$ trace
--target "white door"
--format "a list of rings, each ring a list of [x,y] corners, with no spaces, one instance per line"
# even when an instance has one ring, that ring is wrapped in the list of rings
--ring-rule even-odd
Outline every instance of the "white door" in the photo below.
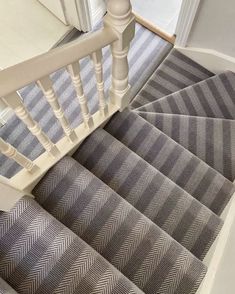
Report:
[[[92,28],[103,16],[106,10],[105,0],[38,0],[63,22],[68,25],[72,25],[80,31],[86,32],[92,29]]]

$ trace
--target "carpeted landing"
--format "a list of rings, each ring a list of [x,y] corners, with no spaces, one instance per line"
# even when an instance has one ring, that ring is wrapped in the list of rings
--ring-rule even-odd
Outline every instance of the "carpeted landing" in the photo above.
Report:
[[[230,72],[214,75],[177,51],[173,50],[158,68],[132,102],[131,108],[115,114],[103,129],[98,129],[89,136],[72,156],[65,157],[50,170],[33,190],[34,199],[27,197],[22,198],[10,213],[0,213],[0,275],[4,281],[0,279],[0,290],[11,287],[3,293],[80,293],[84,294],[99,293],[125,294],[132,293],[161,294],[195,294],[208,270],[202,261],[224,224],[220,216],[234,192],[235,162],[235,75]]]

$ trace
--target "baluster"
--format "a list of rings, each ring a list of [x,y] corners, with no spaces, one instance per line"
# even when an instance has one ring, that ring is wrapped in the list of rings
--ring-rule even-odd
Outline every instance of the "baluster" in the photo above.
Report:
[[[102,51],[100,50],[91,54],[95,69],[96,80],[97,84],[97,88],[99,97],[99,101],[100,111],[103,116],[107,116],[108,114],[108,107],[105,99],[104,84],[103,76],[102,59]]]
[[[77,95],[81,109],[84,123],[88,128],[92,128],[94,125],[93,119],[90,113],[87,102],[87,99],[84,93],[82,82],[80,74],[80,67],[79,62],[76,62],[67,66],[67,69],[70,75],[74,85]]]
[[[18,93],[15,92],[3,98],[5,102],[25,124],[33,135],[36,136],[39,141],[48,153],[55,157],[59,154],[59,150],[58,149],[42,130],[40,126],[31,116],[27,109],[24,105],[20,96]]]
[[[135,19],[132,13],[132,9],[131,5],[130,0],[119,0],[117,5],[117,0],[109,0],[107,6],[107,14],[104,21],[105,25],[112,28],[118,35],[119,39],[111,45],[111,49],[113,58],[112,73],[112,85],[110,91],[111,102],[119,106],[121,111],[122,110],[129,105],[131,97],[130,92],[129,77],[128,79],[129,72],[129,68],[128,61],[127,57],[131,40],[134,38],[135,30]]]
[[[8,143],[6,143],[1,137],[0,140],[0,152],[9,158],[14,160],[16,162],[21,166],[31,173],[34,173],[37,169],[38,171],[38,166],[33,163],[35,162],[33,162],[26,157],[24,155],[17,151],[18,150]]]
[[[68,121],[65,116],[63,111],[60,105],[57,97],[53,88],[53,86],[52,82],[49,77],[46,76],[38,81],[37,82],[38,85],[42,90],[46,99],[51,106],[56,117],[59,121],[63,129],[65,134],[70,140],[72,142],[76,141],[77,137],[74,131],[70,126]]]

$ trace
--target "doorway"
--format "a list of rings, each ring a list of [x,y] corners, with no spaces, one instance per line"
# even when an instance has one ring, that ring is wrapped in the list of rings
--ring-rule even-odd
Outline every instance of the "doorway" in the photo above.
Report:
[[[138,21],[143,23],[143,25],[148,26],[157,33],[163,34],[163,36],[167,37],[168,41],[174,42],[174,36],[176,32],[176,28],[182,4],[182,0],[144,0],[146,1],[140,0],[132,0],[132,4],[133,10],[136,15]]]

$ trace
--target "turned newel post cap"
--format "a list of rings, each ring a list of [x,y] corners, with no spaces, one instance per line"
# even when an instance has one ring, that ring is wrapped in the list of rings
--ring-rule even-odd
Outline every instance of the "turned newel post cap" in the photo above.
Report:
[[[107,7],[107,9],[109,16],[110,17],[117,22],[119,21],[121,25],[125,20],[127,21],[129,20],[132,12],[132,7],[130,1],[131,0],[108,0]]]

